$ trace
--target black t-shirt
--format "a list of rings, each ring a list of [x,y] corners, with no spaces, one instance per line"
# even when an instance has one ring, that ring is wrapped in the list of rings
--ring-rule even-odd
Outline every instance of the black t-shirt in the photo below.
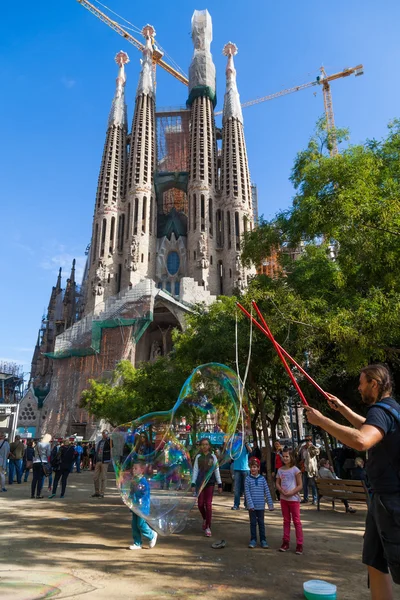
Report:
[[[377,444],[368,451],[368,457],[366,468],[369,482],[373,492],[384,494],[400,492],[400,425],[392,414],[388,410],[373,404],[368,410],[365,424],[378,427],[384,434],[384,438]],[[385,398],[381,401],[389,405],[400,412],[400,406],[393,398]]]

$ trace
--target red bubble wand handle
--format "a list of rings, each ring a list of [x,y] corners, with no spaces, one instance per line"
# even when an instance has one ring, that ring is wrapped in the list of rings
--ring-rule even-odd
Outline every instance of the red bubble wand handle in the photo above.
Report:
[[[291,356],[283,347],[278,344],[272,334],[262,314],[255,301],[251,301],[263,325],[260,324],[241,304],[237,302],[237,305],[240,309],[253,323],[271,341],[281,361],[301,399],[302,403],[308,407],[308,403],[302,391],[292,373],[284,357],[285,356],[294,363],[296,367],[314,386],[326,398],[328,397],[326,393],[311,377]]]
[[[287,353],[285,349],[277,343],[279,347],[282,352],[288,359],[292,361],[295,366],[308,380],[326,399],[329,399],[327,394],[319,385],[293,358],[289,353]],[[259,317],[267,332],[272,336],[269,328],[260,310],[255,301],[252,301],[252,304],[256,311]]]
[[[292,382],[299,395],[302,402],[304,406],[308,406],[308,403],[300,387],[292,373],[284,357],[280,345],[276,341],[273,336],[268,326],[264,320],[265,328],[258,327],[265,333],[272,343],[280,359]],[[237,304],[240,309],[246,314],[251,317],[247,311],[238,303]],[[254,320],[256,323],[258,322]]]
[[[295,366],[309,381],[326,399],[330,399],[327,394],[319,385],[296,361],[284,348],[277,343],[285,357],[289,359]],[[238,306],[247,317],[252,320],[254,325],[257,326],[260,331],[270,339],[269,335],[265,328],[255,319],[250,314],[243,306],[237,303]],[[259,311],[260,316],[264,322],[266,322]],[[259,310],[257,306],[258,312]]]

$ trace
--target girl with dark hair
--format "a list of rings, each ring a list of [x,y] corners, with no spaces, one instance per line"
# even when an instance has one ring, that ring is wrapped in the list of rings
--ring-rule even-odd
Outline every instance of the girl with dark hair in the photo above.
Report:
[[[192,478],[192,488],[196,488],[196,494],[198,494],[198,507],[203,519],[202,529],[204,530],[207,537],[211,536],[212,503],[215,483],[218,483],[218,492],[222,493],[222,483],[217,458],[211,451],[211,447],[210,442],[207,438],[203,438],[200,442],[200,452],[195,459]],[[198,493],[201,488],[201,492]]]

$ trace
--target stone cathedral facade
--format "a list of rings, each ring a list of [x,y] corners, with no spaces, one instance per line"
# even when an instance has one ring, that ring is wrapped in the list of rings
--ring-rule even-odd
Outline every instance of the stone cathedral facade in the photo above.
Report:
[[[97,425],[79,406],[80,395],[90,379],[108,375],[122,358],[135,363],[153,359],[172,350],[171,332],[174,327],[184,327],[185,315],[196,302],[211,303],[219,294],[230,295],[236,290],[242,290],[255,271],[243,268],[240,258],[242,234],[253,227],[252,194],[234,59],[237,48],[230,42],[222,49],[227,59],[222,128],[216,128],[214,112],[216,101],[216,72],[211,53],[212,25],[208,11],[195,11],[192,20],[193,55],[189,70],[189,93],[185,109],[157,110],[152,63],[154,29],[150,26],[144,27],[145,43],[131,126],[129,131],[125,93],[127,54],[119,52],[116,57],[118,68],[115,93],[110,111],[96,194],[90,249],[83,281],[74,300],[74,315],[54,339],[53,348],[37,346],[32,367],[29,406],[42,394],[41,408],[36,410],[37,419],[31,428],[57,435],[79,433],[86,438],[93,436]],[[41,354],[46,357],[45,361],[37,360]],[[47,389],[44,401],[43,384]],[[49,340],[45,332],[41,339]]]

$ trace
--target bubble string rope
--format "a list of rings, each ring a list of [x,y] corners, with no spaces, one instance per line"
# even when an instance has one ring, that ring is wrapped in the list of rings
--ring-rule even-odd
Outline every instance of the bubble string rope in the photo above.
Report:
[[[243,381],[240,375],[238,346],[239,346],[238,339],[238,313],[236,310],[235,317],[235,354],[239,401],[239,418],[241,422],[241,451],[244,444],[245,427],[244,422],[243,395],[244,397],[245,388],[251,360],[252,341],[253,333],[253,323],[250,319],[249,348],[248,356]],[[229,445],[230,446],[229,451],[231,458],[233,458],[232,453],[233,437]]]
[[[304,396],[285,359],[286,356],[295,366],[308,380],[325,398],[329,398],[326,393],[315,381],[295,360],[283,347],[278,344],[272,334],[260,310],[255,301],[252,301],[252,305],[255,309],[262,323],[262,325],[239,303],[237,303],[238,308],[242,311],[261,332],[271,341],[289,376],[299,395],[302,402],[307,407],[308,403]]]

